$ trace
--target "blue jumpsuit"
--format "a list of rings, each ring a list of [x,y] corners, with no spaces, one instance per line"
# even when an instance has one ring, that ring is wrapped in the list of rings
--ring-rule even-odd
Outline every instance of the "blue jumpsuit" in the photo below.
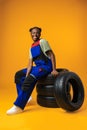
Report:
[[[29,75],[26,77],[27,68],[21,70],[17,72],[16,71],[15,77],[15,81],[17,90],[18,96],[15,102],[14,103],[15,105],[20,107],[20,108],[24,109],[25,106],[33,90],[36,83],[41,77],[46,76],[52,71],[52,63],[50,59],[51,58],[49,58],[46,56],[45,55],[42,51],[40,45],[40,40],[38,40],[38,41],[33,44],[32,43],[31,52],[33,60],[36,65],[37,66],[33,66]]]

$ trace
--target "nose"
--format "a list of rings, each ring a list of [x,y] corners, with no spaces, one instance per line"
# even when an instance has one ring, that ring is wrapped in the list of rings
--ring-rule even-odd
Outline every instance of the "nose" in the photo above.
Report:
[[[31,34],[34,36],[37,36],[37,33],[35,32]]]

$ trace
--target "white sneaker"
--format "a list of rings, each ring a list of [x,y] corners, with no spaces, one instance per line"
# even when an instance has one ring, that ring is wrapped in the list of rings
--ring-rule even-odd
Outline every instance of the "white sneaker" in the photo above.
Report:
[[[28,103],[32,100],[32,96],[30,96],[27,102]]]
[[[23,110],[19,107],[14,105],[14,106],[7,111],[6,114],[10,115],[15,114],[17,114],[23,112]]]

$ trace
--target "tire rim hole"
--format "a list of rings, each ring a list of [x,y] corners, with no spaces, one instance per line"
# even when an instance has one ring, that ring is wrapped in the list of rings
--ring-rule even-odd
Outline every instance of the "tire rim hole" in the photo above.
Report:
[[[76,103],[78,100],[79,96],[78,85],[76,81],[74,80],[76,79],[70,79],[67,86],[67,91],[66,89],[67,93],[68,99],[74,103]]]

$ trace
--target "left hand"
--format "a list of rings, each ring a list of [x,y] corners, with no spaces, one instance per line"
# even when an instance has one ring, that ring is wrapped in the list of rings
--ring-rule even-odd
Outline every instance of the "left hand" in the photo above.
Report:
[[[52,75],[57,76],[58,75],[58,71],[57,70],[53,70],[51,73]]]

